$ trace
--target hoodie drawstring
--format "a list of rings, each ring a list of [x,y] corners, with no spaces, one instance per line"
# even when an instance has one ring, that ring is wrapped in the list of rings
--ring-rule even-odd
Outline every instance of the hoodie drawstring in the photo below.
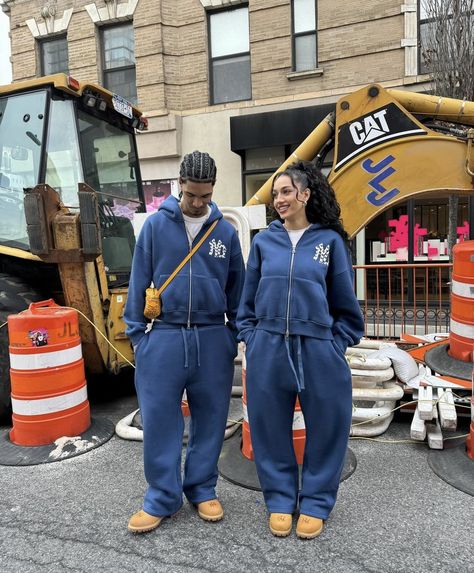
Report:
[[[184,368],[189,368],[189,351],[187,337],[187,329],[182,326],[181,331],[183,340],[185,360],[184,358]],[[197,366],[200,367],[200,342],[198,326],[194,325],[193,330],[195,338],[196,343],[197,355]]]
[[[298,393],[305,389],[304,378],[304,373],[302,359],[302,354],[301,337],[297,335],[298,336],[293,337],[297,344],[297,356],[298,374],[296,371],[294,361],[291,355],[290,342],[290,337],[285,337],[285,343],[290,367],[295,377]]]

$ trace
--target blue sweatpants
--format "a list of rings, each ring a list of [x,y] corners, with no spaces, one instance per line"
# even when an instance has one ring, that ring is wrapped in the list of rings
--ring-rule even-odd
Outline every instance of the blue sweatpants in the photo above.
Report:
[[[346,452],[352,415],[352,389],[350,369],[341,351],[332,340],[290,336],[286,341],[284,336],[257,329],[251,336],[246,347],[247,370],[246,375],[247,404],[251,437],[257,470],[268,511],[272,513],[294,513],[298,506],[300,513],[323,519],[327,518],[335,503]],[[306,439],[302,472],[302,487],[298,497],[298,468],[294,452],[292,427],[295,403],[298,395],[306,426]]]
[[[166,516],[177,512],[181,506],[183,492],[189,501],[195,504],[215,498],[215,487],[218,475],[217,464],[223,441],[229,407],[237,345],[229,329],[223,325],[184,328],[159,322],[140,342],[136,351],[136,363],[135,384],[142,418],[144,441],[144,467],[148,488],[146,492],[143,507],[146,512],[155,516]],[[184,423],[181,407],[182,393],[186,389],[191,418],[183,481],[181,477],[181,458]]]

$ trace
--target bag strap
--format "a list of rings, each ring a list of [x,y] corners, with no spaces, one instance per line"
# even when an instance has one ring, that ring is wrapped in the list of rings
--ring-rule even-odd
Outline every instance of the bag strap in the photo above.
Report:
[[[216,226],[219,220],[220,219],[216,219],[212,224],[206,232],[199,241],[187,255],[176,268],[173,272],[168,278],[159,288],[157,294],[160,295],[171,282],[179,272],[191,258],[196,252],[200,247]]]

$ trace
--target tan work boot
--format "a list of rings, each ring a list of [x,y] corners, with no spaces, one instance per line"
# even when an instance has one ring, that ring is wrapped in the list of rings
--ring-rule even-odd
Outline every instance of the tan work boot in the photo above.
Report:
[[[292,526],[292,515],[283,513],[271,513],[269,521],[269,528],[273,535],[280,537],[284,537],[288,536],[291,532]]]
[[[222,505],[218,499],[213,499],[208,501],[202,502],[197,504],[197,508],[199,516],[204,520],[213,522],[218,521],[222,519],[224,515],[224,511]]]
[[[311,539],[319,536],[323,529],[324,523],[322,519],[309,516],[301,514],[298,520],[296,530],[296,534],[299,538],[306,539]]]
[[[163,519],[163,517],[159,517],[155,516],[149,514],[143,510],[140,510],[133,515],[130,519],[128,525],[128,530],[134,533],[142,533],[150,531],[158,527]]]

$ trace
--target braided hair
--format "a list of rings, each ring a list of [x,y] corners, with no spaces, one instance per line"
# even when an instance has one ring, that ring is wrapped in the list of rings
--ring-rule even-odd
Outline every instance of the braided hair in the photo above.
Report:
[[[214,160],[207,152],[201,152],[197,150],[185,155],[180,166],[180,177],[183,182],[188,180],[199,183],[210,183],[214,184],[216,180],[216,176],[217,168]]]
[[[311,223],[318,223],[324,227],[333,229],[341,235],[344,240],[348,243],[349,237],[343,226],[340,216],[341,210],[334,191],[330,185],[327,179],[320,170],[312,163],[308,161],[299,161],[290,165],[283,171],[276,174],[272,182],[272,192],[276,180],[284,175],[288,176],[295,187],[303,190],[307,188],[311,191],[305,210],[307,219]],[[275,218],[279,218],[275,210],[273,209]]]

